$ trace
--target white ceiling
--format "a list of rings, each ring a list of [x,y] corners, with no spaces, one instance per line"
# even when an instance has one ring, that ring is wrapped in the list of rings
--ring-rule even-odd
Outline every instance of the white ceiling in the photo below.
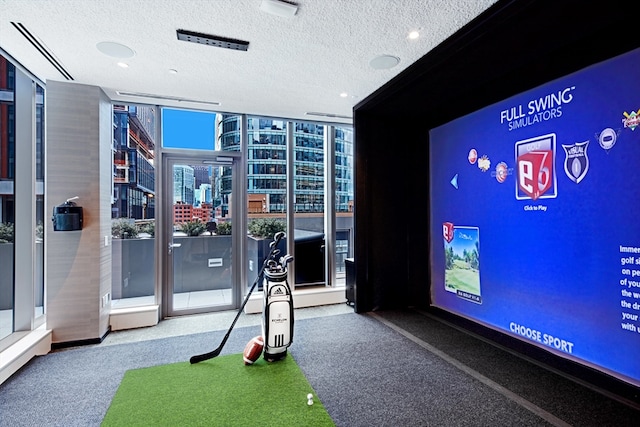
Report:
[[[99,86],[113,99],[131,103],[148,103],[225,112],[234,112],[298,119],[350,123],[353,107],[493,4],[496,0],[297,0],[297,14],[289,19],[260,11],[261,0],[0,0],[0,47],[41,80],[67,81],[26,39],[11,23],[20,23],[50,51],[77,83]],[[240,51],[179,41],[175,32],[179,29],[248,41],[248,51]],[[103,54],[95,45],[107,41],[126,45],[136,53],[132,58],[120,59]],[[374,69],[368,63],[378,55],[391,55],[400,58],[399,64],[390,69]],[[219,106],[209,104],[117,95],[117,91],[208,102],[219,102]],[[420,37],[414,40],[408,38],[408,32],[418,29]],[[312,116],[308,112],[326,113],[333,117]],[[118,67],[119,60],[128,63],[128,69]]]

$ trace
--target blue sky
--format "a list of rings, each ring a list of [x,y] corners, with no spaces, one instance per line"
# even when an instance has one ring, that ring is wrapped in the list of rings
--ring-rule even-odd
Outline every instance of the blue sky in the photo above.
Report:
[[[163,113],[162,134],[163,132],[163,146],[170,148],[183,148],[215,150],[215,113],[195,111],[191,110],[180,110],[164,108]]]
[[[461,256],[465,248],[469,253],[475,249],[475,243],[479,238],[479,229],[476,227],[455,227],[455,233],[454,238],[450,244],[453,248],[453,252]]]

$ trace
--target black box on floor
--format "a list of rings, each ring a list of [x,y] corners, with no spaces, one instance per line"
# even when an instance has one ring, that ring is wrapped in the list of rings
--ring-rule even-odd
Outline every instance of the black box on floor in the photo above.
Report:
[[[346,285],[346,294],[347,304],[351,305],[355,305],[355,266],[353,258],[345,258]]]

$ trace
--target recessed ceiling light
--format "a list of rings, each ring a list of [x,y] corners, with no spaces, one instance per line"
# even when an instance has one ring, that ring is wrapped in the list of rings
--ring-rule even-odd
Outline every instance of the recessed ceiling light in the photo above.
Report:
[[[400,58],[390,55],[381,55],[372,59],[369,64],[372,68],[377,69],[389,69],[394,67],[400,62]]]
[[[349,95],[345,92],[341,92],[339,96],[343,98],[345,98]]]
[[[112,57],[119,58],[129,58],[134,56],[135,52],[130,48],[122,44],[114,42],[101,42],[96,44],[97,49],[104,54]]]
[[[117,65],[122,68],[127,68],[130,66],[126,63],[122,62],[118,62]]]
[[[415,39],[419,38],[420,34],[418,31],[411,31],[408,36],[409,39]]]
[[[171,74],[177,74],[178,72],[178,70],[174,69],[170,69],[167,71]]]

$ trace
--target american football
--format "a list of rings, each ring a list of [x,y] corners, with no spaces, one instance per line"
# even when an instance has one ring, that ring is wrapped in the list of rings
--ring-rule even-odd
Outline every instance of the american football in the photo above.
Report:
[[[250,365],[254,363],[261,355],[263,350],[264,344],[262,336],[256,336],[249,341],[245,347],[243,354],[243,358],[245,365]]]

